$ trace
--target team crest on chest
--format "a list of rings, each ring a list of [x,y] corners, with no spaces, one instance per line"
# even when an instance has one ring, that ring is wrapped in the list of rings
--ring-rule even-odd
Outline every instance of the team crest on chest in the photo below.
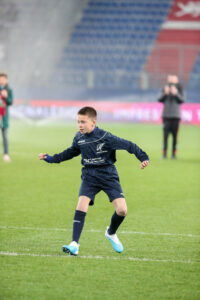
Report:
[[[104,147],[105,143],[101,143],[97,145],[96,149],[97,153],[103,153],[108,151],[103,150],[103,145]]]

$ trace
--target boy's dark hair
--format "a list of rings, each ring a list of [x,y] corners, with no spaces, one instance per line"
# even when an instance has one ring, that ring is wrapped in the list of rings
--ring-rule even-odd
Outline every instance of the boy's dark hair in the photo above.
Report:
[[[92,107],[86,106],[82,108],[78,111],[79,116],[80,115],[86,115],[91,118],[94,119],[98,118],[97,117],[97,111]]]
[[[0,73],[0,77],[4,77],[7,78],[8,77],[6,73]]]

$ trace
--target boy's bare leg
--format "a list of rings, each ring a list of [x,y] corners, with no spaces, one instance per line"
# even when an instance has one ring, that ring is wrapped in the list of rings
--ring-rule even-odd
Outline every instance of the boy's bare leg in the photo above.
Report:
[[[91,199],[89,197],[85,196],[80,196],[79,199],[76,210],[82,211],[86,213],[87,213],[89,204]]]

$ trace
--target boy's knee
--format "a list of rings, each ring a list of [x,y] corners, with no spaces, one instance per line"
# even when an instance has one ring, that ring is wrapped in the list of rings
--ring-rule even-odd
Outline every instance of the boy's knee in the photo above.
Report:
[[[127,207],[125,206],[123,207],[119,207],[116,211],[116,213],[120,216],[124,216],[124,218],[127,214]]]

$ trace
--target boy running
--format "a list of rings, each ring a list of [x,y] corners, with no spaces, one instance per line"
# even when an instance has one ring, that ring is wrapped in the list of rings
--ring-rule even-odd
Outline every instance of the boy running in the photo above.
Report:
[[[73,255],[78,255],[79,249],[79,241],[84,224],[85,218],[89,205],[94,205],[95,195],[102,190],[108,195],[110,202],[114,204],[115,211],[111,219],[110,225],[106,230],[105,235],[112,245],[113,249],[119,253],[123,252],[123,248],[122,244],[115,233],[123,221],[127,213],[127,207],[123,192],[119,180],[119,176],[114,164],[116,160],[116,151],[121,149],[126,150],[130,153],[135,155],[141,162],[141,169],[144,169],[149,163],[149,159],[146,153],[141,150],[137,145],[127,140],[115,136],[108,132],[101,129],[96,126],[97,113],[95,109],[91,107],[82,107],[79,111],[77,116],[79,131],[74,138],[71,146],[62,152],[51,156],[45,153],[39,154],[39,159],[44,160],[49,163],[59,163],[72,158],[81,154],[82,159],[81,162],[83,166],[81,179],[82,180],[79,192],[79,201],[74,215],[72,241],[69,245],[64,245],[62,248],[63,252]]]

